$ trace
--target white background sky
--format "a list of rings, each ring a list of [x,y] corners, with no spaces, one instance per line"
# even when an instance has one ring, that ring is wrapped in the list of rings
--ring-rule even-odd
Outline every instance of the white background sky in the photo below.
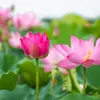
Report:
[[[38,17],[60,17],[64,15],[66,13],[75,12],[89,18],[94,18],[99,16],[100,14],[100,0],[0,0],[0,7],[8,7],[13,4],[16,6],[15,13],[19,13],[18,12],[20,13],[30,11],[34,11]]]

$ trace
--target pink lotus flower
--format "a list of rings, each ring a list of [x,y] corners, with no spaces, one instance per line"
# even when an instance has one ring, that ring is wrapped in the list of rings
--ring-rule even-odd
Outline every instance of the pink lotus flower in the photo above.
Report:
[[[63,59],[58,62],[59,67],[60,66],[64,66],[61,68],[66,68],[66,64],[68,68],[73,68],[77,66],[78,65],[72,62],[68,59],[67,60],[67,56],[71,53],[71,49],[68,45],[62,44],[57,44],[59,45],[55,45],[54,47],[63,57]]]
[[[16,29],[26,29],[26,30],[32,27],[36,26],[40,26],[41,24],[41,22],[36,16],[33,12],[28,12],[24,14],[19,14],[14,17],[13,18],[13,23]]]
[[[11,17],[11,12],[9,8],[6,9],[0,8],[0,17],[4,17],[2,18],[7,19]]]
[[[4,26],[5,25],[7,20],[10,18],[11,18],[11,12],[9,8],[6,9],[0,8],[0,26]]]
[[[16,32],[16,33],[11,32],[13,33],[10,33],[10,37],[8,41],[11,46],[15,48],[20,48],[21,50],[21,45],[20,40],[21,36],[20,33]]]
[[[55,47],[54,47],[51,49],[50,50],[49,54],[46,58],[42,59],[42,61],[44,64],[44,71],[46,72],[50,72],[55,69],[57,69],[64,74],[68,74],[67,70],[63,68],[59,67],[58,66],[58,62],[63,59],[64,59],[64,58],[63,54],[62,56],[60,52],[55,49]]]
[[[74,36],[72,36],[71,39],[71,48],[67,51],[69,52],[68,55],[66,55],[65,59],[61,61],[60,61],[59,65],[65,68],[74,68],[81,64],[86,68],[89,68],[92,64],[97,65],[99,65],[100,63],[100,55],[99,57],[100,51],[100,38],[98,39],[95,46],[94,45],[94,39],[93,35],[90,39],[91,40],[80,40]],[[77,65],[75,66],[70,67],[69,64],[71,64],[67,62],[69,62],[69,60],[73,63]]]
[[[28,32],[28,35],[23,37],[20,39],[22,47],[22,48],[27,56],[34,58],[45,58],[48,54],[49,50],[50,42],[47,36],[45,35],[47,34],[40,35],[40,33],[32,34],[32,32]]]

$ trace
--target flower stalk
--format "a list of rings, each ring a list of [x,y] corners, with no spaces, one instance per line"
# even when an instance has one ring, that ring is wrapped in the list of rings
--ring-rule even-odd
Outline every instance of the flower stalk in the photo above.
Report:
[[[79,84],[76,78],[76,73],[75,69],[70,69],[68,70],[73,83],[77,90],[81,93],[82,93],[81,88],[80,90]]]
[[[36,59],[36,100],[40,100],[38,99],[39,91],[39,78],[38,65],[38,59]]]
[[[83,85],[83,93],[85,93],[86,85],[86,68],[84,66],[83,77],[83,82],[84,80]]]

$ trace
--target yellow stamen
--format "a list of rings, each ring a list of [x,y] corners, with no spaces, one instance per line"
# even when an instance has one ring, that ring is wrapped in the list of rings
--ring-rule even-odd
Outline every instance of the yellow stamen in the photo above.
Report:
[[[55,61],[54,59],[52,62],[52,65],[56,65],[57,63],[56,59]]]
[[[91,55],[91,53],[92,53],[89,49],[88,54],[85,58],[85,61],[89,59]]]

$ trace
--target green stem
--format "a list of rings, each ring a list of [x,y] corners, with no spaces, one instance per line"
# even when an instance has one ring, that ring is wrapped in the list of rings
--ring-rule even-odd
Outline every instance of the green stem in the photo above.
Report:
[[[73,83],[74,83],[74,85],[79,92],[82,93],[81,88],[80,90],[79,84],[76,77],[75,69],[69,69],[69,73]]]
[[[5,53],[8,54],[8,46],[7,42],[4,43]]]
[[[83,78],[84,83],[83,84],[83,93],[85,93],[86,85],[86,68],[84,66]]]
[[[39,79],[38,66],[38,59],[36,59],[36,100],[38,100],[39,88]]]

